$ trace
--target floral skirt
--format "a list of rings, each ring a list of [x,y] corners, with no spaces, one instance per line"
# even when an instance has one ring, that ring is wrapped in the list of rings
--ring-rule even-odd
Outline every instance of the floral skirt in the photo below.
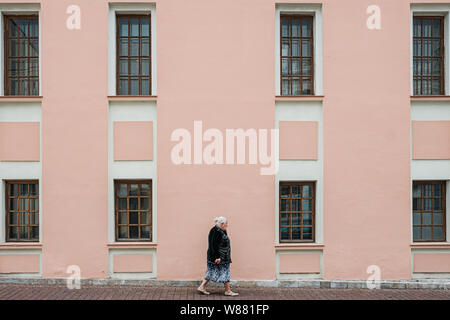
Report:
[[[207,270],[204,279],[216,282],[229,282],[230,280],[230,264],[228,263],[219,263],[219,264],[207,261]]]

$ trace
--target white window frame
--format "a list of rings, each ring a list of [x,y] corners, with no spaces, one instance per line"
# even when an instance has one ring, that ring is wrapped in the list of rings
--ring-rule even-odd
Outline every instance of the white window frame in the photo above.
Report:
[[[276,96],[281,96],[281,84],[280,86],[281,79],[280,70],[281,72],[280,59],[281,50],[280,45],[280,15],[285,13],[298,14],[313,14],[314,16],[313,22],[314,60],[314,84],[313,82],[314,90],[314,96],[323,96],[323,45],[322,16],[322,4],[276,4],[275,31],[275,90]]]
[[[109,3],[108,28],[108,96],[117,96],[116,85],[116,71],[117,65],[116,58],[116,14],[136,14],[151,13],[151,82],[151,96],[157,96],[157,76],[156,37],[156,25],[157,21],[156,14],[156,3]]]

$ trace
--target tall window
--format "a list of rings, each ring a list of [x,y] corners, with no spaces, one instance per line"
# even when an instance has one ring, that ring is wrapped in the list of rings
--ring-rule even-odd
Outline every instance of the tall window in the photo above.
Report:
[[[446,189],[445,181],[413,181],[413,240],[418,242],[425,241],[445,241],[446,223],[445,221],[446,209],[445,205]]]
[[[5,16],[5,41],[4,45],[5,77],[5,95],[20,96],[35,96],[39,95],[39,28],[37,15],[31,15],[21,16],[15,15],[13,16]]]
[[[313,16],[308,15],[290,14],[282,14],[281,17],[281,82],[281,94],[290,96],[309,95],[314,95],[314,64],[313,57],[314,53],[313,34]]]
[[[149,13],[145,15],[117,15],[117,95],[151,95],[151,53],[151,17]]]
[[[444,95],[444,79],[445,75],[444,70],[444,22],[443,17],[415,16],[413,20],[413,95]]]
[[[315,212],[315,182],[280,182],[280,202],[279,206],[280,210],[280,242],[313,242],[315,238],[314,226]]]
[[[131,181],[117,180],[115,184],[116,240],[121,241],[131,240],[132,241],[152,241],[152,204],[152,195],[151,180],[140,181],[142,180]]]
[[[6,181],[6,240],[9,241],[19,242],[26,241],[39,241],[39,185],[37,181]]]

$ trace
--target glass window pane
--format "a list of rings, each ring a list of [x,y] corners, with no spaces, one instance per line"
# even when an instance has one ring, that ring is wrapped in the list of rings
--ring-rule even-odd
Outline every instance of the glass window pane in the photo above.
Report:
[[[33,213],[35,214],[30,214],[30,223],[33,225],[39,225],[39,214],[37,213]]]
[[[127,184],[118,184],[118,196],[127,196]]]
[[[139,213],[137,212],[130,212],[129,215],[129,224],[138,224],[139,222]]]
[[[20,214],[16,213],[9,213],[9,224],[12,225],[17,225],[18,223],[18,215]]]
[[[33,211],[38,211],[39,209],[39,199],[37,198],[32,198],[34,199],[30,199],[30,210]]]
[[[130,56],[139,56],[139,40],[137,39],[130,39]]]
[[[303,215],[302,213],[303,221],[303,225],[312,225],[312,214],[310,213],[304,213]]]
[[[34,227],[30,227],[30,239],[33,240],[39,240],[39,227],[37,226],[32,226]]]
[[[16,19],[10,19],[9,22],[9,36],[12,37],[17,37],[18,35],[18,23]]]
[[[306,95],[310,95],[312,93],[311,88],[311,79],[309,78],[304,78],[302,84],[302,94]]]
[[[140,215],[141,215],[140,220],[141,218],[140,223],[143,224],[150,224],[150,216],[149,212],[141,212]]]
[[[120,18],[119,21],[119,32],[120,36],[127,37],[128,35],[128,19],[126,18]]]
[[[282,59],[282,75],[288,75],[289,73],[289,59]]]
[[[119,55],[122,56],[127,56],[129,55],[128,48],[128,40],[127,38],[125,39],[120,39],[119,44]]]
[[[39,35],[39,28],[38,19],[31,19],[29,20],[30,26],[30,36],[33,37],[38,37]]]
[[[9,41],[9,53],[10,57],[15,57],[19,56],[19,44],[18,40],[15,40],[13,39]]]
[[[281,216],[280,225],[289,225],[289,214],[286,213],[282,213]]]
[[[290,210],[295,211],[300,211],[301,209],[300,204],[300,200],[298,199],[293,199],[291,203],[292,203],[292,209]]]
[[[141,56],[149,56],[150,54],[149,39],[141,39]]]
[[[130,74],[133,75],[139,75],[139,60],[137,59],[130,59]]]
[[[290,19],[288,18],[282,18],[281,25],[282,37],[288,37],[290,36],[289,31]]]
[[[432,36],[435,37],[441,37],[441,20],[439,19],[433,19],[432,27],[433,31],[431,32],[433,32]]]
[[[302,19],[302,37],[310,37],[312,36],[311,31],[311,27],[312,23],[311,19]]]
[[[128,224],[128,213],[126,212],[119,212],[118,215],[118,224]]]
[[[413,225],[421,225],[421,216],[420,212],[413,212]]]
[[[292,225],[295,226],[300,226],[301,222],[301,219],[300,214],[296,213],[295,213],[291,215],[292,221]]]
[[[19,227],[19,235],[20,239],[25,239],[26,241],[29,237],[28,236],[28,229],[27,225],[26,227],[21,226],[23,227]]]
[[[289,79],[285,78],[283,79],[282,80],[282,85],[281,92],[282,90],[282,95],[289,95],[291,94],[290,87],[290,83]]]
[[[285,199],[282,199],[281,202],[281,206],[280,211],[289,211],[289,200]]]
[[[18,203],[17,198],[11,198],[9,201],[9,208],[7,208],[11,211],[17,211],[18,209]]]
[[[130,21],[130,36],[139,36],[139,19],[137,18],[131,18]]]
[[[150,195],[150,185],[148,184],[141,184],[140,189],[140,194],[143,195]]]
[[[18,227],[10,227],[9,230],[9,238],[12,239],[17,239],[18,237]]]
[[[37,57],[39,54],[39,44],[38,40],[30,40],[30,56],[32,56]]]
[[[423,37],[430,37],[431,35],[431,20],[429,19],[423,19]]]
[[[150,208],[150,203],[149,198],[141,198],[140,201],[141,202],[140,205],[140,210],[149,210]]]
[[[128,59],[120,59],[119,64],[119,74],[122,75],[128,75]]]
[[[292,94],[295,95],[300,95],[300,80],[298,79],[292,79]]]
[[[143,78],[142,80],[141,78],[141,95],[149,95],[150,93],[150,83],[148,79]]]
[[[423,225],[431,225],[432,223],[432,213],[423,213],[422,216],[423,221],[422,222]]]
[[[282,185],[281,187],[280,196],[283,197],[289,197],[290,189],[289,185]]]
[[[292,240],[301,240],[301,228],[295,227],[293,228],[292,229]]]
[[[302,202],[302,210],[305,211],[311,211],[312,209],[312,200],[310,199],[303,199]]]
[[[127,95],[129,94],[128,85],[128,78],[121,78],[119,82],[120,90],[119,89],[119,94],[123,95]]]
[[[292,197],[300,197],[301,187],[301,185],[292,185]]]
[[[422,228],[422,234],[423,240],[432,240],[432,227],[427,227],[427,226]]]
[[[141,238],[148,239],[150,238],[150,226],[141,226]]]
[[[28,56],[28,50],[29,46],[28,44],[28,40],[22,39],[20,39],[19,42],[19,52],[20,56]]]
[[[28,59],[20,59],[19,62],[19,74],[21,77],[29,75],[28,74]]]
[[[28,27],[28,20],[26,19],[20,19],[19,22],[19,36],[21,37],[25,37],[29,36]]]
[[[289,228],[287,227],[282,227],[281,226],[280,231],[281,240],[289,240]]]
[[[311,75],[311,59],[307,58],[303,58],[302,61],[302,74],[305,75]]]
[[[126,210],[128,209],[127,204],[127,198],[119,198],[118,201],[118,210]]]
[[[141,62],[141,75],[148,76],[150,73],[150,68],[149,59],[142,59]]]
[[[302,194],[303,197],[312,197],[312,186],[310,185],[303,185]]]
[[[130,94],[133,95],[139,95],[139,79],[137,78],[131,78],[130,83]]]
[[[428,199],[426,198],[424,199],[423,200],[423,210],[428,211],[432,210],[432,199]]]
[[[437,225],[442,225],[443,223],[443,213],[441,212],[437,212],[439,213],[434,213],[434,224]]]
[[[39,76],[38,71],[39,73],[38,60],[39,59],[32,58],[34,59],[30,59],[30,76],[35,76],[35,77]]]
[[[292,27],[291,25],[292,31],[292,37],[300,37],[300,19],[292,19]]]
[[[296,59],[292,60],[292,66],[291,64],[292,70],[292,74],[295,75],[300,75],[300,60]]]
[[[138,198],[129,198],[129,210],[138,210]]]
[[[29,193],[28,184],[20,184],[19,187],[19,192],[20,196],[29,196]]]
[[[128,238],[128,227],[126,226],[119,226],[118,229],[119,234],[118,237],[124,239]]]
[[[433,230],[433,240],[443,240],[444,238],[443,228],[441,227],[434,227]]]
[[[141,21],[141,36],[148,36],[150,35],[149,22],[149,18],[142,18]]]
[[[139,227],[137,226],[130,226],[129,229],[130,234],[129,237],[131,239],[138,239],[139,237]]]
[[[28,83],[29,84],[27,80],[20,80],[19,83],[19,94],[22,95],[28,95],[29,93]]]
[[[300,55],[300,47],[299,40],[292,40],[292,54],[290,54],[294,57],[299,57]]]
[[[414,37],[420,37],[421,35],[421,31],[422,27],[421,23],[421,19],[414,18],[414,20],[413,25],[414,23],[413,30],[414,30],[413,33]]]
[[[290,44],[288,40],[283,40],[282,42],[282,46],[281,55],[284,56],[290,56]]]
[[[413,227],[413,240],[416,241],[422,240],[421,235],[421,227],[419,226],[417,227]]]
[[[302,40],[302,56],[305,57],[311,57],[311,40]]]

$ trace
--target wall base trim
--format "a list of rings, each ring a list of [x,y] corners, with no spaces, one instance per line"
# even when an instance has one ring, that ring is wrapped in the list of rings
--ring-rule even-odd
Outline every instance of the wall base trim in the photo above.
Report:
[[[231,285],[235,287],[250,288],[294,288],[317,289],[368,289],[366,281],[356,280],[352,281],[342,280],[232,280]],[[195,287],[200,285],[201,281],[187,280],[158,280],[154,279],[138,280],[106,279],[81,279],[81,285],[136,286],[176,286]],[[379,282],[379,289],[417,289],[450,290],[450,279],[416,279],[414,280],[383,280]],[[56,278],[5,278],[0,278],[0,284],[16,284],[39,285],[66,285],[66,279]],[[207,286],[217,287],[221,287],[223,284],[210,282]]]

